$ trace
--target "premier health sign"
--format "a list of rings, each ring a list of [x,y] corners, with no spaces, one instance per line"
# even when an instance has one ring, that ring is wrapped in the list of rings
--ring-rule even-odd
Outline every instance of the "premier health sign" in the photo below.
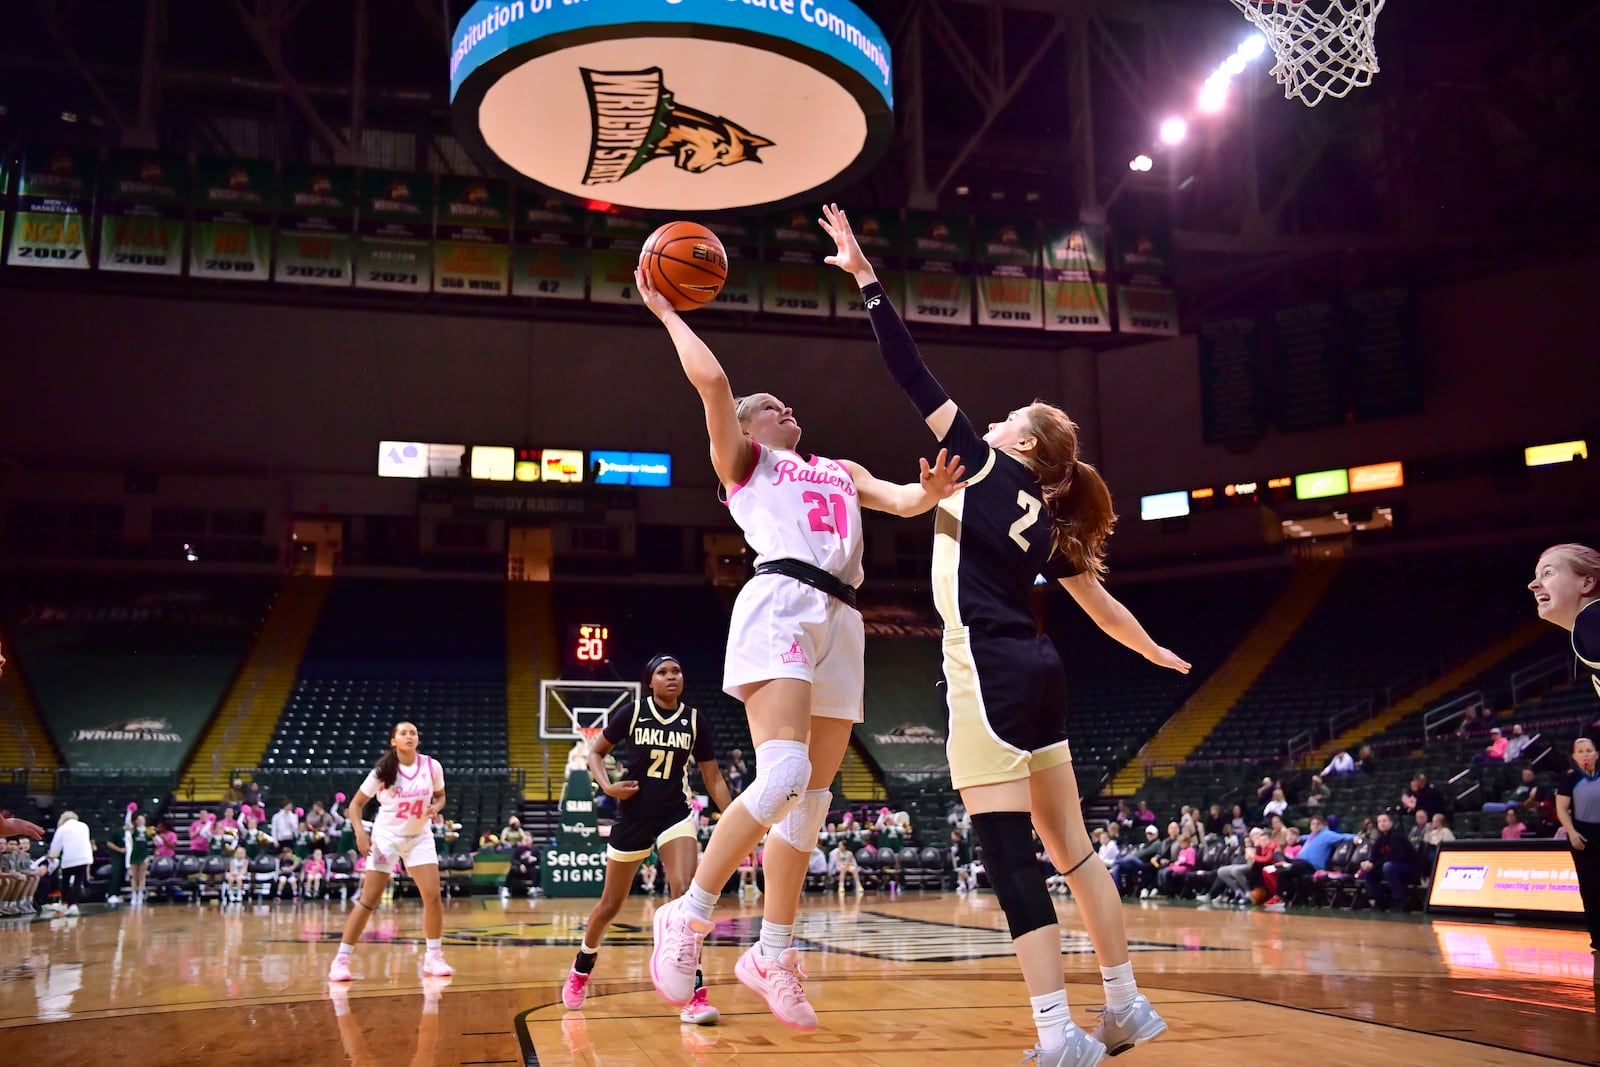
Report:
[[[470,154],[484,167],[538,190],[650,211],[725,211],[775,207],[811,200],[867,171],[893,135],[892,56],[886,36],[851,0],[480,0],[465,13],[454,33],[450,65],[452,111],[457,132]]]
[[[664,453],[591,450],[589,454],[594,485],[604,485],[654,487],[671,487],[671,455]]]

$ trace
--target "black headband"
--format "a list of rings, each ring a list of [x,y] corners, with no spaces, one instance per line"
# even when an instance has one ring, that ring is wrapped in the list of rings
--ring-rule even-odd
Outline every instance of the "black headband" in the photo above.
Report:
[[[647,678],[653,676],[654,672],[665,662],[672,662],[677,664],[681,667],[681,662],[676,656],[669,654],[660,654],[649,660],[646,666],[645,673]]]

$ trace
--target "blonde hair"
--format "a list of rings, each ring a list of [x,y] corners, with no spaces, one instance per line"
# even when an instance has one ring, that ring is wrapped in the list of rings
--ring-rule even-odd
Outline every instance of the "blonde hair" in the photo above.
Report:
[[[1540,555],[1540,560],[1553,556],[1560,560],[1581,578],[1590,578],[1595,580],[1597,584],[1596,593],[1600,593],[1600,551],[1585,545],[1574,543],[1566,543],[1549,546]]]
[[[73,821],[77,821],[79,817],[76,813],[70,810],[67,810],[60,813],[57,819],[57,826],[59,827]]]
[[[741,426],[745,424],[754,416],[762,402],[768,398],[777,399],[769,393],[754,393],[734,398],[736,416]]]

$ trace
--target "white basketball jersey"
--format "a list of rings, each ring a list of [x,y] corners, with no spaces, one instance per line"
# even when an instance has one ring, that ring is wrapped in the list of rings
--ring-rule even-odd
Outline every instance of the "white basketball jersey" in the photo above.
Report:
[[[863,579],[861,515],[856,489],[848,471],[836,461],[816,456],[803,458],[794,452],[755,445],[755,466],[745,481],[727,496],[728,509],[757,555],[757,564],[784,558],[805,562],[837,577],[851,587],[859,586]]]
[[[370,772],[361,787],[361,792],[376,798],[380,805],[380,811],[373,824],[373,831],[406,838],[429,830],[428,810],[433,794],[444,790],[444,778],[441,765],[431,757],[418,753],[411,767],[400,764],[393,787],[383,787],[377,778],[376,771]]]

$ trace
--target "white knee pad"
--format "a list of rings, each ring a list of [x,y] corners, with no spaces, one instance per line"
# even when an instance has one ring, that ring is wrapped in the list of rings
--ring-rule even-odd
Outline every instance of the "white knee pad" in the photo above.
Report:
[[[800,803],[809,782],[811,767],[806,746],[797,741],[767,741],[756,748],[757,774],[741,796],[749,812],[764,826],[770,827],[783,818]]]
[[[832,795],[830,789],[808,791],[797,806],[778,823],[774,825],[773,832],[779,835],[792,847],[799,851],[808,853],[816,847],[830,807]]]

